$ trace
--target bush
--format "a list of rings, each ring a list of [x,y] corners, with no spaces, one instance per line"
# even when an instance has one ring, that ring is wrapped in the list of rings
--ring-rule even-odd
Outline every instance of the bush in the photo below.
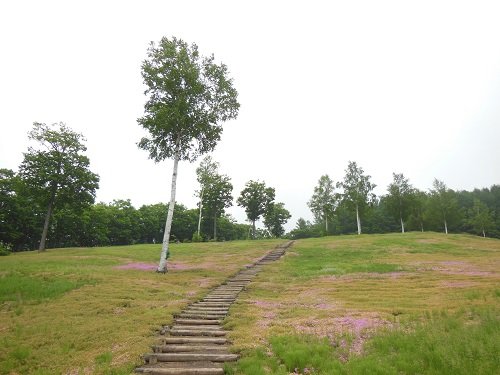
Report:
[[[5,256],[10,255],[12,246],[8,244],[4,244],[1,240],[0,243],[0,256]]]
[[[192,242],[202,242],[203,240],[202,236],[196,232],[194,234],[193,232],[192,238]]]

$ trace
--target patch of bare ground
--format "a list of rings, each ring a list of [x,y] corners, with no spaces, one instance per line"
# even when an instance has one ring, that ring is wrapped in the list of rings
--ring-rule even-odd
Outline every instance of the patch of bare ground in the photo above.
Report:
[[[376,272],[370,273],[352,273],[344,275],[331,275],[321,276],[317,278],[321,281],[346,281],[366,279],[395,279],[408,276],[414,275],[414,273],[408,272],[396,271],[398,272],[374,273]]]
[[[386,328],[392,326],[392,323],[381,318],[377,313],[355,312],[336,317],[318,319],[312,318],[305,318],[293,322],[292,326],[299,333],[328,338],[332,345],[341,348],[343,354],[340,360],[347,361],[350,356],[362,354],[365,342],[370,339],[377,330],[382,327]]]
[[[371,338],[378,329],[391,327],[392,323],[384,319],[377,312],[365,312],[343,309],[337,304],[321,302],[309,304],[297,302],[276,302],[256,300],[251,303],[258,308],[258,318],[256,322],[256,331],[263,332],[273,329],[289,331],[291,329],[300,334],[306,334],[328,339],[333,346],[341,348],[342,356],[341,360],[347,361],[350,356],[362,354],[365,342]],[[285,317],[290,310],[299,309],[310,312],[309,316]]]
[[[492,262],[488,264],[481,264],[479,265],[464,261],[440,261],[438,262],[417,262],[412,265],[416,267],[417,271],[432,271],[450,275],[474,276],[491,277],[500,277],[498,270],[500,266],[497,262]]]

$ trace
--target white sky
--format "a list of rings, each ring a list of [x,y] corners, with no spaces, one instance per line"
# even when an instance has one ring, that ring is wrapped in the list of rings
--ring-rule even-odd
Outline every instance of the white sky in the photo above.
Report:
[[[225,124],[224,135],[213,156],[221,165],[221,171],[232,178],[235,199],[249,179],[259,179],[276,188],[278,202],[282,200],[293,215],[287,227],[291,229],[299,217],[312,219],[307,203],[320,176],[327,173],[336,181],[342,179],[348,160],[356,160],[377,185],[376,194],[384,194],[394,172],[404,173],[417,188],[428,190],[435,176],[454,189],[471,189],[500,183],[500,2],[492,1],[212,1],[17,1],[0,1],[0,167],[16,170],[28,145],[27,134],[34,121],[49,123],[61,121],[86,136],[91,169],[101,177],[97,201],[130,198],[135,206],[169,201],[172,162],[155,164],[135,145],[143,134],[135,120],[142,115],[145,99],[140,70],[149,41],[157,41],[163,36],[175,36],[197,44],[204,54],[214,53],[217,60],[228,65],[238,91],[241,107],[238,119]],[[180,163],[177,200],[194,209],[196,184],[195,169],[198,164]],[[244,210],[237,207],[229,210],[239,221],[245,220]]]

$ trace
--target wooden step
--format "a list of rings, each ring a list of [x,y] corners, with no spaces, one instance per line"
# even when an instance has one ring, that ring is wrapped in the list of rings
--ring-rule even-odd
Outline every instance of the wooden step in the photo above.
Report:
[[[223,362],[230,362],[235,361],[240,357],[235,354],[213,353],[147,353],[144,357],[148,363],[165,362],[196,362],[200,361]]]
[[[230,305],[230,303],[226,302],[204,302],[200,301],[193,304],[192,306],[196,306],[213,307],[229,307]]]
[[[179,318],[175,320],[175,324],[178,325],[219,325],[223,322],[222,321],[218,319],[191,319]]]
[[[153,367],[143,366],[134,370],[138,373],[153,375],[223,375],[225,370],[221,367],[218,368],[216,367],[211,368],[207,367],[203,367],[181,368],[183,367],[175,368],[171,368]]]
[[[203,336],[218,337],[225,336],[227,332],[220,330],[204,330],[182,329],[171,329],[167,332],[172,336]]]
[[[176,344],[170,344],[166,345],[154,345],[152,348],[154,353],[177,353],[200,352],[225,352],[230,355],[229,348],[225,345],[211,345],[189,344],[178,345]]]
[[[219,325],[188,325],[174,324],[171,329],[182,330],[222,330],[222,327]]]
[[[223,345],[227,343],[227,339],[222,337],[185,337],[180,336],[176,337],[164,337],[159,340],[164,344],[202,344],[206,345],[210,344]]]
[[[213,314],[193,313],[187,313],[183,312],[185,313],[174,314],[174,318],[187,319],[202,319],[217,320],[221,321],[225,318],[226,314]]]
[[[194,310],[203,311],[212,311],[223,312],[227,312],[229,308],[229,306],[220,307],[214,306],[195,305],[191,305],[185,310],[184,311]]]

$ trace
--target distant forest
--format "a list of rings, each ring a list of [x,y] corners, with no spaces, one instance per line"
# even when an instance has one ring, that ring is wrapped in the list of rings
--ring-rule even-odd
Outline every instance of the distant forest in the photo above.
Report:
[[[84,206],[60,203],[54,211],[47,237],[47,248],[123,245],[142,243],[158,243],[162,241],[168,205],[161,203],[134,208],[129,200],[116,200],[110,203],[95,203]],[[483,235],[500,238],[500,184],[492,187],[470,191],[455,191],[445,188],[446,198],[440,197],[436,189],[426,193],[413,189],[406,208],[405,231],[444,231],[442,204],[446,203],[447,231]],[[38,247],[47,209],[39,204],[18,174],[9,169],[0,169],[0,241],[14,251],[32,250]],[[314,210],[313,199],[309,202],[315,217],[314,223],[299,218],[294,229],[284,236],[291,238],[301,238],[356,233],[357,227],[356,216],[348,202],[337,194],[337,202],[329,214],[328,231],[325,225],[325,217]],[[375,197],[362,209],[362,233],[385,233],[401,231],[401,222],[392,200],[393,196],[389,193],[380,197]],[[190,242],[197,231],[199,209],[195,208],[190,209],[178,203],[175,208],[170,241]],[[237,223],[230,215],[224,214],[217,221],[217,240],[224,241],[251,238],[251,225]],[[205,215],[201,222],[201,241],[212,240],[213,217]],[[256,231],[256,238],[272,237],[268,230],[260,229]]]

